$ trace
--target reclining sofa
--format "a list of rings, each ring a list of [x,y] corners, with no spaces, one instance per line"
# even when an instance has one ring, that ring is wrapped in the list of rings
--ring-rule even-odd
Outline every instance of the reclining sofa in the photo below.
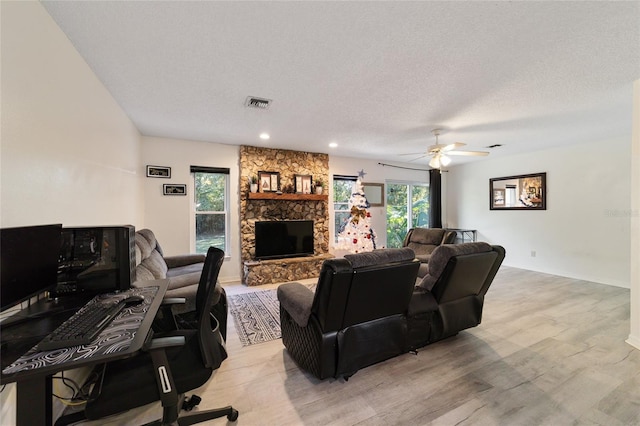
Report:
[[[205,254],[189,254],[165,257],[161,247],[152,231],[148,229],[142,229],[135,232],[136,277],[138,281],[161,279],[169,279],[169,283],[165,298],[186,298],[186,303],[179,305],[174,305],[174,314],[194,313],[196,309],[196,294],[205,259]],[[226,293],[223,287],[217,285],[217,291],[221,293],[219,302],[213,306],[212,312],[220,324],[221,333],[226,339],[227,309]],[[187,315],[183,315],[185,320],[192,321]]]
[[[480,325],[485,296],[505,256],[505,251],[503,247],[482,242],[470,243],[445,245],[435,248],[428,264],[428,273],[415,288],[409,308],[408,321],[409,349],[413,350],[454,335],[463,330]]]
[[[422,263],[417,276],[421,278],[425,276],[427,272],[427,265],[434,250],[439,246],[445,244],[454,244],[456,237],[456,232],[438,228],[411,228],[405,236],[402,246],[410,248],[415,252],[416,258]]]
[[[376,250],[325,261],[321,270],[315,293],[299,283],[284,284],[278,287],[282,338],[284,346],[297,364],[320,379],[342,376],[346,379],[362,368],[454,335],[460,331],[480,324],[484,297],[504,258],[504,248],[483,243],[467,243],[441,246],[434,250],[428,265],[428,273],[416,287],[415,281],[420,263],[410,248]]]
[[[410,249],[382,249],[354,255],[345,255],[344,259],[330,259],[323,262],[315,293],[300,283],[289,283],[278,286],[277,295],[280,302],[280,317],[283,343],[294,360],[302,367],[320,379],[343,376],[347,378],[362,368],[408,351],[406,316],[416,280],[419,263]]]

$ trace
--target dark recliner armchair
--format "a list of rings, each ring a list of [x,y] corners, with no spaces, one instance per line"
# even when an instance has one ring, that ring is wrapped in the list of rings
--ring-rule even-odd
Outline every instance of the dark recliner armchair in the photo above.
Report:
[[[454,335],[465,329],[477,326],[481,321],[485,295],[505,257],[505,251],[503,247],[482,242],[445,245],[435,248],[428,264],[428,273],[416,287],[411,302],[408,315],[409,337],[409,345],[412,350]]]
[[[279,286],[277,292],[280,303],[280,314],[283,345],[298,365],[320,379],[342,376],[346,379],[360,369],[408,351],[407,342],[407,312],[414,288],[419,264],[410,248],[376,250],[369,252],[344,256],[344,259],[330,259],[323,263],[315,293],[299,283],[290,283]]]
[[[422,263],[417,276],[421,278],[427,274],[427,265],[433,251],[439,246],[445,244],[454,244],[456,237],[456,232],[438,228],[413,228],[408,231],[402,246],[410,248],[415,252],[416,257]]]

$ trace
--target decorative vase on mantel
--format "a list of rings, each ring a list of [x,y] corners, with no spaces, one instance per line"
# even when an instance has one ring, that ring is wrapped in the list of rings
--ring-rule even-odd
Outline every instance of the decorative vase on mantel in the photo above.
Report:
[[[250,179],[250,192],[252,193],[256,193],[258,190],[258,180],[257,176],[252,176]]]
[[[321,195],[323,192],[323,187],[321,186],[316,186],[315,189],[316,194]]]

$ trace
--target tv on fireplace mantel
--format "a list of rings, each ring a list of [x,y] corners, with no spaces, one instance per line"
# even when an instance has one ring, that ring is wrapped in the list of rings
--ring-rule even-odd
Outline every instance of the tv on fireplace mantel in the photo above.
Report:
[[[293,257],[312,256],[314,253],[314,220],[285,220],[281,221],[255,221],[255,259],[272,259]]]

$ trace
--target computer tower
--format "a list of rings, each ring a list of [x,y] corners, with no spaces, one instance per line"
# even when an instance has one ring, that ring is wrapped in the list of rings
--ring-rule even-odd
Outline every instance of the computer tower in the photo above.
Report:
[[[71,293],[100,293],[127,290],[136,279],[135,272],[135,227],[131,225],[121,226],[77,227],[63,227],[58,272],[58,284],[53,295],[55,297]]]

